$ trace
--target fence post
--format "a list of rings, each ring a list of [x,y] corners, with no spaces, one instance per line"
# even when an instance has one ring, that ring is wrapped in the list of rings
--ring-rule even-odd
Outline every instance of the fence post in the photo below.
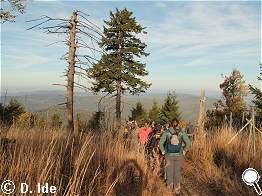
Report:
[[[253,106],[252,109],[252,123],[253,127],[252,125],[253,140],[253,154],[255,158],[256,152],[256,140],[255,142],[256,138],[255,121],[255,112]]]

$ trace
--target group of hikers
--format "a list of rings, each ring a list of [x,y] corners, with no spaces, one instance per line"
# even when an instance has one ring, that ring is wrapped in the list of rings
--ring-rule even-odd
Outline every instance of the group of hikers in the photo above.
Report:
[[[127,142],[126,143],[129,147],[133,148],[134,145],[138,144],[144,152],[147,161],[149,166],[153,168],[155,161],[159,161],[162,172],[165,178],[168,190],[176,195],[180,195],[181,165],[182,167],[183,156],[185,156],[189,149],[191,144],[190,139],[185,129],[180,126],[179,120],[176,118],[165,124],[159,124],[155,125],[154,123],[150,124],[146,122],[140,122],[132,121],[128,122],[125,128],[124,133],[124,137]]]

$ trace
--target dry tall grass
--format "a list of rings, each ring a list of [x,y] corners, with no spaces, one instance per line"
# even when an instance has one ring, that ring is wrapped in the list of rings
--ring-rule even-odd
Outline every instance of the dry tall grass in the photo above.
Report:
[[[17,185],[22,182],[28,183],[31,187],[36,187],[36,183],[48,183],[58,188],[57,195],[139,195],[166,195],[164,184],[159,178],[148,170],[145,162],[143,153],[137,151],[136,148],[129,150],[123,147],[123,142],[120,136],[113,139],[111,134],[106,133],[94,134],[90,134],[68,135],[64,130],[38,130],[36,129],[24,130],[20,128],[12,128],[7,133],[7,138],[12,138],[16,140],[16,144],[11,144],[7,146],[1,146],[0,151],[0,181],[7,179],[14,181]]]
[[[195,186],[203,195],[217,195],[215,196],[224,195],[256,195],[256,194],[252,187],[247,186],[242,180],[242,172],[246,169],[250,167],[257,169],[260,174],[262,174],[262,135],[257,133],[256,142],[256,157],[253,156],[251,142],[248,146],[248,134],[243,134],[237,137],[232,143],[228,145],[229,140],[234,136],[235,132],[227,128],[224,128],[208,134],[202,145],[198,141],[194,141],[190,151],[189,160],[184,168],[184,175],[189,181],[194,182]]]
[[[6,179],[13,180],[17,185],[21,182],[25,182],[34,187],[38,181],[42,184],[47,182],[51,185],[58,187],[57,195],[120,195],[127,196],[132,195],[136,196],[143,195],[157,196],[168,195],[165,188],[163,181],[156,173],[148,169],[143,154],[138,146],[134,146],[130,149],[124,147],[124,142],[121,135],[117,136],[113,139],[112,135],[108,133],[85,134],[71,135],[67,134],[63,129],[55,130],[31,129],[27,130],[20,128],[13,127],[7,133],[6,138],[16,139],[16,143],[0,146],[0,182]],[[255,195],[254,190],[243,183],[241,179],[241,175],[244,170],[249,167],[255,167],[262,175],[262,137],[258,135],[256,144],[257,150],[257,154],[255,159],[248,147],[248,136],[246,135],[236,138],[232,144],[226,145],[235,132],[225,128],[220,130],[215,131],[208,135],[203,142],[194,141],[183,168],[183,174],[182,195],[213,195],[217,196],[222,195]]]

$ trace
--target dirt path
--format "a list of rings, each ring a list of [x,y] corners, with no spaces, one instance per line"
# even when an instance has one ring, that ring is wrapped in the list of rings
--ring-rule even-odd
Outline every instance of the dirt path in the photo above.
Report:
[[[184,175],[182,176],[181,187],[181,192],[180,196],[205,196],[209,194],[207,193],[202,190],[201,191],[202,187],[201,189],[194,180],[194,179],[191,178]]]
[[[192,181],[193,180],[186,177],[184,177],[182,178],[181,187],[181,196],[198,196],[202,195],[200,196],[206,195],[204,194],[199,192],[199,190],[195,183]]]
[[[181,190],[181,196],[206,196],[211,194],[207,193],[205,188],[199,185],[199,183],[193,176],[186,173],[185,170],[186,169],[182,169],[182,173]],[[184,160],[183,164],[183,168],[185,168],[189,167],[188,163],[189,164],[188,160]]]

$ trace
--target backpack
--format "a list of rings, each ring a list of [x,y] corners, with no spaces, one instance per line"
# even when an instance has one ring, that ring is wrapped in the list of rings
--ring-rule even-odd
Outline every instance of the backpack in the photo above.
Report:
[[[167,139],[165,148],[167,153],[180,153],[182,148],[181,132],[177,132],[179,133],[169,133],[170,135]]]

